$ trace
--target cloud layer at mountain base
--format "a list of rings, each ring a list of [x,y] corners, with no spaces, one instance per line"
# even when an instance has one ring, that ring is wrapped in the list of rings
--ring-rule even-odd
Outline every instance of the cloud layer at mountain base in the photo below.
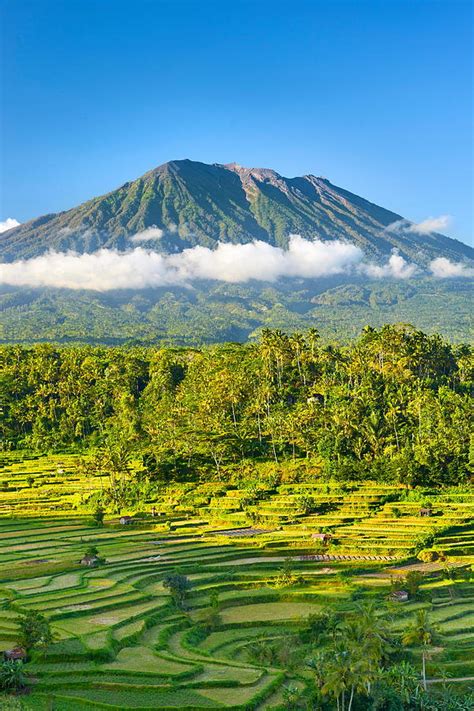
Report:
[[[336,240],[328,242],[306,240],[297,235],[291,235],[287,250],[259,241],[243,244],[219,243],[215,250],[199,246],[175,254],[163,255],[140,246],[126,252],[105,249],[89,254],[51,252],[32,259],[0,264],[0,285],[31,287],[46,287],[103,291],[122,289],[136,289],[165,286],[189,286],[196,280],[215,280],[230,283],[244,283],[252,280],[273,282],[283,277],[316,278],[344,274],[363,274],[372,278],[408,279],[421,272],[417,266],[406,261],[401,255],[394,253],[383,266],[366,262],[362,250],[351,244]],[[431,266],[432,274],[439,277],[472,276],[472,270],[461,264],[455,264],[444,258],[434,260]]]
[[[474,268],[462,263],[452,263],[449,259],[442,257],[431,260],[430,267],[430,271],[435,277],[442,278],[447,278],[466,277],[464,278],[474,277]]]

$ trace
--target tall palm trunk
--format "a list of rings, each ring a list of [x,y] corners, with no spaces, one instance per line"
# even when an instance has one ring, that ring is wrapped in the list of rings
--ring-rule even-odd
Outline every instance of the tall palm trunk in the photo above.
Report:
[[[348,711],[351,711],[353,700],[355,688],[352,684],[351,691],[348,707]]]
[[[425,691],[427,690],[426,669],[426,657],[425,652],[423,649],[422,656],[422,671],[423,687]]]

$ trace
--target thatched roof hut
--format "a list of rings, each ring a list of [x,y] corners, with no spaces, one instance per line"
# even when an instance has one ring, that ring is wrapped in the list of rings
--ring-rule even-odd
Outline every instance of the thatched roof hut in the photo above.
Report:
[[[20,646],[11,649],[3,652],[4,659],[7,661],[22,661],[26,659],[27,653],[25,649]]]
[[[92,567],[99,565],[100,561],[99,557],[95,555],[85,555],[81,560],[81,565]]]

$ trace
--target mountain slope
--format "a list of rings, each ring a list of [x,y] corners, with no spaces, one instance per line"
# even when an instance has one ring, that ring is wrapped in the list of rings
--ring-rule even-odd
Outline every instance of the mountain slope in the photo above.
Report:
[[[227,341],[245,341],[256,336],[261,328],[279,328],[286,331],[303,330],[316,326],[323,338],[346,342],[358,335],[365,325],[380,326],[385,323],[406,322],[430,333],[438,332],[455,341],[472,341],[471,285],[467,279],[436,280],[428,278],[403,281],[375,281],[359,279],[351,284],[342,277],[316,280],[286,280],[272,285],[255,282],[248,284],[203,283],[192,289],[176,287],[163,287],[138,291],[124,290],[102,293],[62,289],[0,288],[0,343],[45,341],[120,344],[133,341],[150,344],[169,343],[189,345]]]
[[[465,244],[439,234],[421,235],[410,230],[407,221],[391,229],[387,227],[403,220],[401,216],[331,184],[327,179],[310,175],[294,178],[284,178],[273,170],[243,168],[235,164],[223,165],[180,160],[167,163],[103,196],[95,198],[71,210],[40,217],[0,234],[0,259],[6,261],[37,256],[51,249],[62,251],[71,249],[81,252],[92,252],[102,247],[125,250],[138,245],[131,237],[151,227],[157,227],[156,237],[143,243],[148,247],[164,253],[177,251],[197,245],[212,247],[219,241],[243,243],[258,239],[279,246],[286,246],[290,234],[297,233],[307,238],[347,240],[362,248],[367,255],[375,259],[383,259],[396,247],[403,256],[422,264],[435,257],[442,256],[457,260],[474,258],[473,250]]]

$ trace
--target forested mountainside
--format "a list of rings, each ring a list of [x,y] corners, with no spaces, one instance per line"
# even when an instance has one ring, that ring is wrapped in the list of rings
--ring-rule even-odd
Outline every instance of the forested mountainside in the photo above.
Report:
[[[123,475],[131,458],[141,456],[150,476],[165,480],[226,479],[236,466],[243,472],[252,470],[253,462],[268,460],[276,464],[306,458],[316,469],[341,480],[370,479],[437,486],[467,480],[470,408],[469,396],[472,385],[472,352],[468,346],[452,344],[409,327],[386,326],[378,330],[366,328],[358,340],[345,348],[322,344],[316,330],[288,335],[278,330],[265,330],[259,343],[243,345],[229,344],[200,349],[154,348],[55,347],[47,344],[32,347],[8,346],[0,347],[1,399],[2,414],[0,434],[3,448],[27,447],[43,452],[69,447],[79,451],[99,447],[102,464]]]
[[[115,345],[135,343],[146,345],[158,344],[197,345],[234,341],[254,340],[263,328],[280,329],[290,332],[305,330],[316,325],[323,339],[346,343],[356,337],[365,325],[380,327],[387,323],[409,322],[427,333],[439,333],[455,342],[471,341],[472,335],[472,281],[465,279],[424,279],[369,281],[335,278],[314,280],[283,280],[276,284],[267,283],[229,284],[213,282],[196,284],[193,289],[174,287],[106,292],[75,291],[64,289],[3,288],[0,292],[0,342],[16,342],[31,343],[46,341],[61,343],[76,342]]]
[[[277,246],[287,246],[290,234],[297,234],[309,239],[344,240],[360,247],[369,258],[385,259],[395,247],[405,257],[421,264],[440,256],[458,260],[473,259],[473,250],[465,244],[437,233],[422,234],[411,229],[411,223],[395,213],[334,185],[326,178],[310,175],[288,179],[269,169],[244,168],[236,164],[208,164],[187,160],[177,160],[165,164],[103,196],[97,197],[67,211],[40,216],[0,235],[0,259],[6,261],[37,256],[50,250],[63,251],[93,252],[102,247],[125,250],[137,245],[132,236],[151,227],[156,227],[154,239],[147,235],[146,246],[162,253],[172,253],[197,245],[212,247],[219,242],[244,243],[259,239]]]

